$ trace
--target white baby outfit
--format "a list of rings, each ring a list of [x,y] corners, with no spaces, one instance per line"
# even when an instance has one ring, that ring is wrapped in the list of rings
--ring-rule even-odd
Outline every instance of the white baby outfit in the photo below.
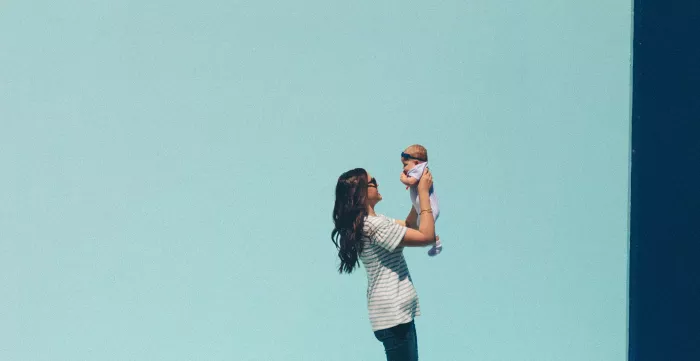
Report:
[[[435,222],[438,219],[440,212],[438,199],[433,186],[429,191],[430,206]],[[407,176],[420,180],[423,174],[424,170],[427,166],[427,162],[423,162],[418,164],[408,171]],[[421,207],[417,188],[417,184],[410,187],[410,193],[411,201],[417,213],[420,215]],[[443,248],[439,240],[429,251],[429,255],[433,256],[439,254]],[[418,225],[420,222],[420,217],[418,217]]]

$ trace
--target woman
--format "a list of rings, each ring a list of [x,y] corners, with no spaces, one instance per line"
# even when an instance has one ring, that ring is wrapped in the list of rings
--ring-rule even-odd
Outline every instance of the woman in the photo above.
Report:
[[[383,343],[388,361],[409,361],[418,360],[417,343],[414,318],[420,315],[418,299],[403,254],[403,247],[425,247],[435,243],[434,220],[429,206],[418,214],[412,206],[406,221],[395,220],[375,213],[375,206],[382,199],[376,180],[363,169],[357,168],[344,173],[339,177],[336,188],[336,196],[333,214],[334,227],[331,237],[338,250],[340,261],[339,272],[351,273],[362,262],[367,271],[368,279],[367,295],[370,323],[377,339]],[[421,204],[429,204],[429,190],[432,184],[432,176],[426,168],[417,187]],[[420,227],[415,227],[418,218]]]

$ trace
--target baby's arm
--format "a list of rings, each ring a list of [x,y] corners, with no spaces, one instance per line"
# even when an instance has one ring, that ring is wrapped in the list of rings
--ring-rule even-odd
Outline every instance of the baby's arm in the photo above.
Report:
[[[402,183],[409,187],[412,186],[416,185],[419,181],[418,179],[411,177],[408,176],[403,172],[402,171],[400,179]]]

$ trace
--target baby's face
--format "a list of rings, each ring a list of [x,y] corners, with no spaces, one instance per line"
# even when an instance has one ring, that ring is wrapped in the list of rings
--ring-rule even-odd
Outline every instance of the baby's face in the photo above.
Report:
[[[402,158],[403,169],[404,173],[407,173],[412,169],[418,164],[418,161],[415,160]]]

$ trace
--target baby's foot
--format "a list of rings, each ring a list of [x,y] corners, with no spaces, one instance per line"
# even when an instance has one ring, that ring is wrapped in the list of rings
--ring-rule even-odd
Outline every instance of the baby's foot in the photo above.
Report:
[[[428,251],[428,255],[432,257],[433,256],[435,256],[441,253],[442,249],[442,246],[440,240],[437,240],[434,246]]]

